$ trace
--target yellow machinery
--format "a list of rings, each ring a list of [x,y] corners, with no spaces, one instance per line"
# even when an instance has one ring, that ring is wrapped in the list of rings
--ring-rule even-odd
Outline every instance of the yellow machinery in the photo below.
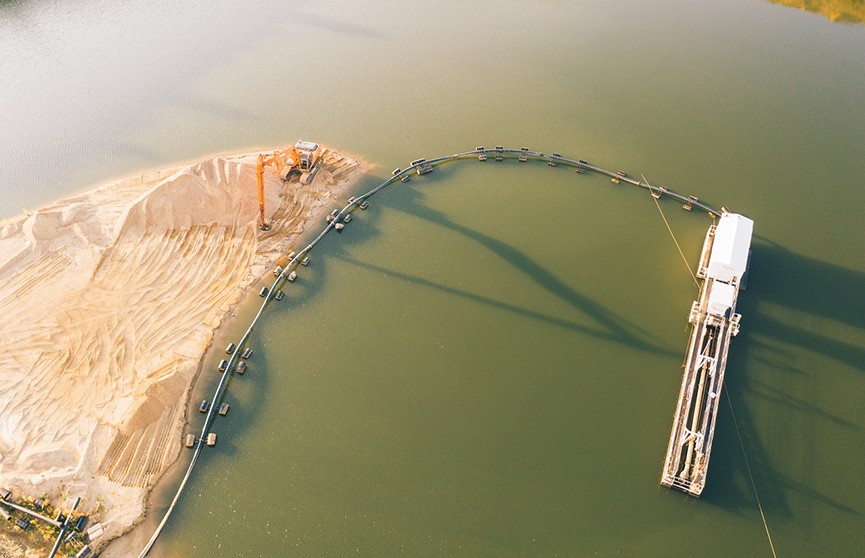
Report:
[[[299,172],[307,176],[311,174],[320,158],[322,151],[319,145],[311,142],[301,140],[297,142],[295,146],[276,151],[269,154],[259,154],[257,165],[257,180],[261,230],[270,230],[270,225],[266,219],[265,210],[264,187],[264,165],[270,165],[276,168],[281,179],[286,182],[292,173]],[[303,178],[302,183],[308,183]]]
[[[257,177],[258,195],[260,214],[260,230],[270,230],[270,224],[266,221],[265,209],[264,186],[264,169],[265,165],[270,165],[275,167],[283,180],[287,180],[290,173],[294,170],[299,169],[300,164],[300,160],[298,152],[295,148],[291,147],[284,150],[280,150],[270,154],[259,154],[257,165]]]

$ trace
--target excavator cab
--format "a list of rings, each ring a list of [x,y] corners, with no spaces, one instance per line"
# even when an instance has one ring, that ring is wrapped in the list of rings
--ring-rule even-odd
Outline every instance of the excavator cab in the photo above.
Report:
[[[300,160],[300,169],[304,172],[308,171],[312,168],[313,164],[311,155],[308,153],[301,153]]]
[[[301,140],[295,144],[295,148],[299,156],[299,167],[301,172],[310,172],[314,167],[321,155],[321,149],[319,145],[315,143]]]

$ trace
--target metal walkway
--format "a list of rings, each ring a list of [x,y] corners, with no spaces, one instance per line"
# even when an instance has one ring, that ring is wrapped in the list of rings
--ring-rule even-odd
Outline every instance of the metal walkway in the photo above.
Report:
[[[698,269],[697,276],[703,279],[699,299],[693,303],[689,316],[689,322],[693,327],[691,333],[681,386],[662,473],[661,485],[677,489],[698,498],[704,489],[725,372],[731,338],[738,334],[741,316],[735,312],[739,289],[739,278],[734,278],[730,287],[707,275],[706,268],[715,238],[716,228],[713,224],[707,233]],[[723,315],[714,314],[710,308],[713,290],[726,288],[732,293],[730,309]]]

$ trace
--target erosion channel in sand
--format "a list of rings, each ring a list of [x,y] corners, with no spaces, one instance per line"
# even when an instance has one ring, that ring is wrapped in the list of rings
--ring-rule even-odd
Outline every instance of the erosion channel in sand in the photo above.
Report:
[[[311,220],[322,218],[333,201],[364,172],[361,163],[325,149],[315,178],[305,186],[295,178],[283,183],[275,168],[265,167],[265,200],[271,231],[258,230],[257,153],[216,157],[200,162],[128,177],[55,203],[26,216],[0,223],[0,386],[0,486],[12,491],[12,500],[22,502],[45,496],[59,509],[74,496],[83,498],[81,510],[103,525],[105,541],[122,533],[142,517],[147,492],[179,454],[191,386],[215,332],[248,287],[292,247]]]

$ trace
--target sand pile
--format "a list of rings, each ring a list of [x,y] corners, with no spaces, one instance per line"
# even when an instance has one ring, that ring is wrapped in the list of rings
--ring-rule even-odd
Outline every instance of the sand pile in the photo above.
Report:
[[[257,229],[258,209],[255,156],[219,157],[191,165],[124,179],[50,205],[27,217],[0,224],[0,454],[0,484],[17,495],[48,495],[59,503],[68,497],[83,496],[85,510],[102,504],[101,519],[109,536],[119,534],[141,516],[147,490],[178,455],[189,387],[216,328],[252,282],[295,241],[310,219],[320,219],[335,197],[362,172],[359,164],[329,151],[313,184],[283,183],[271,167],[266,172],[267,206],[275,220],[273,230],[263,235]]]

